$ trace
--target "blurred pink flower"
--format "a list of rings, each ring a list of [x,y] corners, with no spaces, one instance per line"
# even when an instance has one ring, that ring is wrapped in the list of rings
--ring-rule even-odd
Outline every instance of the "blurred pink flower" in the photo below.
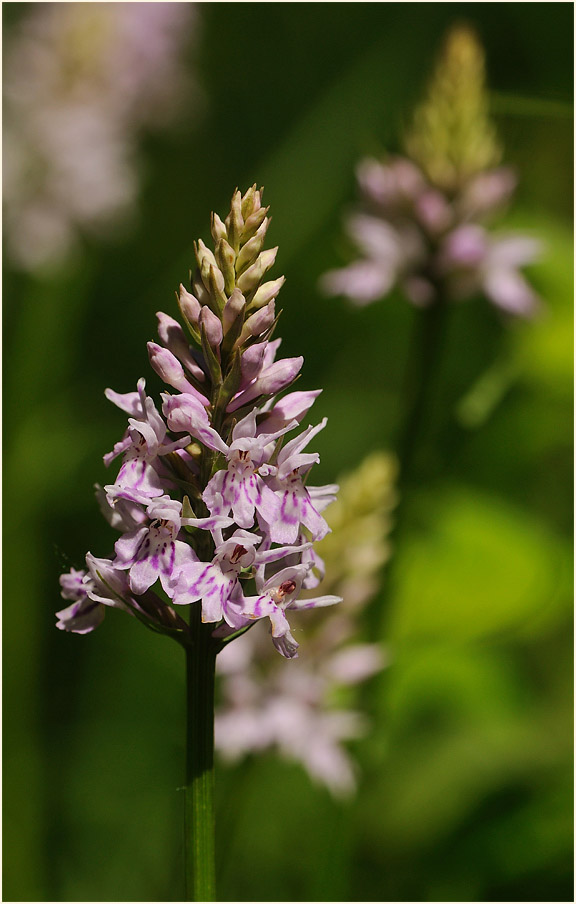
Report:
[[[273,749],[284,757],[301,763],[315,781],[326,786],[337,796],[349,795],[355,788],[354,764],[343,743],[365,734],[367,724],[362,714],[352,709],[333,705],[331,701],[337,689],[355,684],[378,672],[384,665],[384,657],[376,644],[354,644],[341,649],[331,649],[332,643],[318,655],[311,642],[305,656],[281,668],[269,656],[269,643],[266,633],[256,628],[226,647],[218,657],[217,666],[221,679],[223,701],[216,715],[215,733],[216,747],[224,758],[233,761],[251,752]],[[330,628],[328,624],[328,632],[322,632],[322,639],[327,641]]]
[[[21,268],[30,270],[60,264],[76,245],[79,233],[102,233],[116,219],[129,213],[138,194],[137,143],[143,130],[164,127],[173,120],[192,86],[184,57],[186,46],[195,33],[197,13],[195,3],[82,3],[40,3],[28,9],[6,42],[4,70],[4,173],[5,231],[8,255]]]
[[[361,256],[345,268],[325,273],[320,282],[325,294],[347,296],[357,304],[364,305],[384,297],[396,286],[417,306],[431,304],[440,292],[454,302],[479,293],[484,294],[493,304],[514,315],[529,316],[536,312],[540,301],[520,272],[520,268],[537,260],[542,244],[533,238],[514,233],[502,234],[488,232],[487,223],[508,201],[515,186],[515,177],[509,169],[497,168],[477,174],[452,193],[444,192],[432,184],[412,161],[398,156],[383,164],[373,159],[362,160],[356,172],[362,198],[361,210],[346,217],[346,230]]]

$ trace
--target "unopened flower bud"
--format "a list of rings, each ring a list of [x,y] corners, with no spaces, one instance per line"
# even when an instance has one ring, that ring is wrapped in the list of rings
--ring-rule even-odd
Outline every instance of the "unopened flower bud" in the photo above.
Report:
[[[245,295],[250,292],[256,289],[264,275],[273,265],[275,261],[278,249],[278,247],[262,252],[258,257],[255,263],[251,266],[238,278],[237,282],[238,286]]]
[[[247,242],[255,233],[267,215],[270,207],[261,207],[253,212],[246,220],[241,236],[242,242]]]
[[[192,324],[197,324],[200,313],[201,307],[200,303],[197,298],[186,290],[184,286],[180,283],[179,294],[179,307],[186,319]]]
[[[256,189],[256,183],[248,189],[242,198],[241,207],[241,212],[244,220],[255,211],[254,210],[260,208],[260,193]]]
[[[223,275],[224,281],[224,289],[227,295],[231,294],[235,287],[235,271],[236,255],[234,250],[224,237],[217,243],[216,250],[216,256],[219,267]]]
[[[193,293],[202,307],[210,303],[210,295],[208,290],[204,284],[200,271],[197,271],[194,276],[192,283]]]
[[[246,304],[244,297],[239,289],[235,288],[225,305],[222,316],[223,330],[225,335],[240,314],[240,317],[245,308]]]
[[[205,378],[204,372],[194,360],[190,352],[190,347],[183,330],[180,324],[174,319],[168,315],[162,312],[157,312],[158,324],[158,333],[161,340],[164,344],[184,365],[198,380],[203,381]]]
[[[204,257],[201,272],[202,281],[209,295],[217,298],[224,293],[225,282],[224,277],[217,264],[212,264],[207,257]]]
[[[220,269],[210,266],[208,276],[208,281],[207,286],[209,290],[210,299],[208,304],[220,317],[227,300],[224,288],[224,278]]]
[[[227,412],[232,412],[262,395],[273,395],[290,385],[298,374],[303,364],[303,356],[284,359],[274,363],[263,371],[259,377],[245,390],[239,393],[227,406]]]
[[[226,226],[217,213],[213,212],[211,220],[211,233],[216,246],[221,239],[227,239],[227,233]]]
[[[245,322],[240,336],[235,346],[241,346],[250,336],[259,336],[272,326],[275,318],[275,304],[273,300],[269,304],[252,314]]]
[[[229,243],[231,244],[235,251],[239,250],[240,240],[244,227],[244,221],[241,210],[242,204],[242,197],[240,191],[236,191],[232,199],[230,213],[225,221]]]
[[[254,344],[243,352],[241,360],[242,383],[248,383],[258,376],[263,367],[264,357],[268,344],[267,340],[263,342]]]
[[[182,392],[187,393],[193,396],[206,406],[209,404],[209,400],[199,392],[186,378],[182,365],[170,350],[164,348],[153,342],[148,342],[147,346],[151,365],[157,374],[168,384]]]
[[[236,260],[236,273],[239,275],[255,262],[262,249],[270,220],[265,218],[255,235],[244,245],[240,251]]]
[[[209,307],[205,306],[202,310],[200,315],[199,324],[204,327],[206,333],[206,337],[211,347],[215,349],[219,348],[222,341],[223,335],[222,324],[219,318],[213,313]]]
[[[250,306],[252,308],[260,308],[276,298],[285,281],[285,277],[281,275],[278,279],[264,283],[259,287],[251,301]]]
[[[188,393],[177,395],[171,395],[167,393],[162,393],[163,405],[162,410],[171,431],[187,433],[196,426],[209,426],[209,419],[204,407],[199,403],[197,399]]]
[[[218,266],[216,259],[213,253],[200,238],[197,243],[195,241],[194,246],[195,254],[198,266],[201,273],[204,274],[204,272],[208,273],[209,267],[211,265],[217,268]]]

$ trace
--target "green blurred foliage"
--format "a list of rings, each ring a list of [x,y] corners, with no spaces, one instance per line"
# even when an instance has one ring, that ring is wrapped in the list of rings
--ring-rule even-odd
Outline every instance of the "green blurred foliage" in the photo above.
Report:
[[[540,633],[563,618],[570,595],[571,547],[537,520],[530,519],[525,512],[504,505],[501,501],[483,497],[468,489],[451,487],[444,483],[441,494],[425,500],[419,529],[405,539],[398,552],[398,582],[391,634],[393,642],[402,643],[406,638],[447,637],[467,641],[500,632]]]
[[[220,900],[567,900],[571,898],[571,732],[572,316],[571,163],[572,10],[569,4],[281,4],[201,4],[200,60],[193,61],[207,99],[175,132],[148,139],[142,150],[147,167],[139,217],[120,242],[86,244],[81,257],[52,279],[25,277],[4,266],[5,329],[4,896],[6,900],[180,900],[184,669],[177,649],[113,612],[94,636],[70,637],[53,630],[60,571],[82,564],[86,549],[106,556],[113,540],[93,501],[92,484],[109,480],[101,459],[124,430],[123,416],[102,397],[105,386],[128,392],[144,373],[154,393],[160,386],[148,369],[145,341],[154,336],[156,309],[174,314],[173,290],[192,264],[192,239],[208,236],[209,210],[223,211],[234,187],[263,182],[274,219],[271,237],[280,247],[277,271],[286,273],[281,326],[285,354],[305,354],[301,388],[325,387],[316,407],[330,422],[317,443],[322,459],[317,481],[328,482],[395,438],[414,312],[397,297],[363,310],[320,297],[315,285],[321,272],[344,261],[348,249],[341,237],[341,213],[354,199],[353,165],[362,154],[395,148],[445,30],[457,15],[475,24],[485,44],[500,131],[521,178],[519,204],[507,224],[543,236],[547,253],[530,274],[546,305],[543,317],[529,324],[507,324],[480,299],[453,310],[427,435],[398,553],[385,638],[392,662],[366,704],[376,720],[370,736],[355,745],[363,776],[356,799],[337,804],[296,767],[266,757],[217,772]],[[5,40],[28,4],[4,4]]]

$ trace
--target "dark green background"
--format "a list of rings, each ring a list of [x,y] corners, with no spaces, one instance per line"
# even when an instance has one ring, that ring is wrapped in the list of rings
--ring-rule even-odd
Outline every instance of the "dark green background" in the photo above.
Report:
[[[546,305],[546,314],[534,324],[508,324],[480,298],[454,309],[448,326],[432,414],[399,559],[387,633],[393,661],[377,686],[374,731],[355,748],[364,776],[356,799],[339,805],[295,767],[266,755],[234,769],[218,768],[218,871],[220,900],[495,900],[552,901],[572,899],[571,525],[572,521],[572,5],[567,3],[217,3],[201,5],[197,49],[189,55],[205,96],[203,108],[191,107],[180,128],[142,141],[143,189],[135,227],[119,241],[86,243],[81,257],[52,278],[23,277],[5,262],[4,861],[4,900],[180,900],[184,668],[178,649],[113,612],[95,634],[79,638],[55,631],[53,612],[62,606],[57,581],[60,571],[82,564],[85,551],[110,555],[113,536],[96,509],[91,485],[110,479],[101,459],[125,429],[122,415],[102,396],[105,386],[129,392],[142,374],[156,395],[161,385],[148,368],[145,341],[154,338],[156,310],[176,314],[173,291],[193,264],[192,241],[207,237],[210,210],[225,214],[233,187],[264,184],[273,219],[270,238],[280,249],[274,274],[286,273],[280,328],[284,354],[306,356],[300,388],[325,387],[314,414],[330,418],[315,446],[322,456],[316,482],[329,482],[395,438],[414,311],[396,296],[362,310],[318,295],[317,277],[348,259],[340,219],[355,197],[353,166],[363,154],[396,149],[446,29],[458,17],[475,24],[485,45],[497,124],[521,183],[509,224],[543,237],[547,253],[529,274]],[[26,4],[3,4],[6,43]],[[364,625],[365,637],[377,639],[377,622]]]

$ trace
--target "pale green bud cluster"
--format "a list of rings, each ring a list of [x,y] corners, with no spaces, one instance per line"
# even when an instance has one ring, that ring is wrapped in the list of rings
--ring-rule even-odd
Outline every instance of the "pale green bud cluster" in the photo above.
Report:
[[[243,195],[237,190],[233,195],[230,212],[223,222],[216,212],[212,214],[211,231],[214,244],[213,253],[200,239],[195,245],[195,249],[198,271],[193,281],[193,292],[201,305],[207,305],[218,316],[223,315],[227,304],[234,293],[232,305],[237,315],[241,308],[246,315],[274,300],[284,281],[283,277],[272,282],[262,282],[266,274],[275,263],[278,248],[263,250],[265,240],[270,221],[267,215],[269,208],[262,205],[262,189],[257,190],[255,184]],[[229,309],[225,318],[228,323],[232,322]]]
[[[427,98],[415,114],[412,127],[405,139],[406,149],[411,158],[419,164],[432,183],[442,190],[455,192],[472,177],[498,164],[501,157],[501,150],[489,114],[488,96],[485,83],[485,60],[483,50],[475,34],[470,28],[461,25],[453,28],[449,34],[430,83]]]
[[[382,567],[389,558],[390,552],[388,537],[390,533],[392,512],[397,502],[396,482],[397,478],[397,466],[395,458],[388,453],[376,452],[367,457],[356,470],[340,479],[338,498],[329,507],[325,517],[332,531],[316,545],[317,553],[324,561],[326,572],[322,587],[328,587],[327,593],[338,592],[347,602],[347,607],[353,607],[366,604],[377,591]]]
[[[219,400],[223,403],[230,399],[239,386],[241,353],[250,345],[268,339],[277,321],[275,300],[285,280],[283,276],[273,280],[265,280],[275,262],[278,249],[263,249],[269,224],[268,209],[262,205],[262,190],[254,185],[243,194],[236,189],[231,201],[230,211],[224,221],[217,213],[212,213],[211,232],[214,246],[212,251],[200,238],[194,245],[197,268],[191,282],[191,292],[181,285],[178,299],[180,310],[195,344],[202,349],[212,384],[224,386],[224,393]]]

